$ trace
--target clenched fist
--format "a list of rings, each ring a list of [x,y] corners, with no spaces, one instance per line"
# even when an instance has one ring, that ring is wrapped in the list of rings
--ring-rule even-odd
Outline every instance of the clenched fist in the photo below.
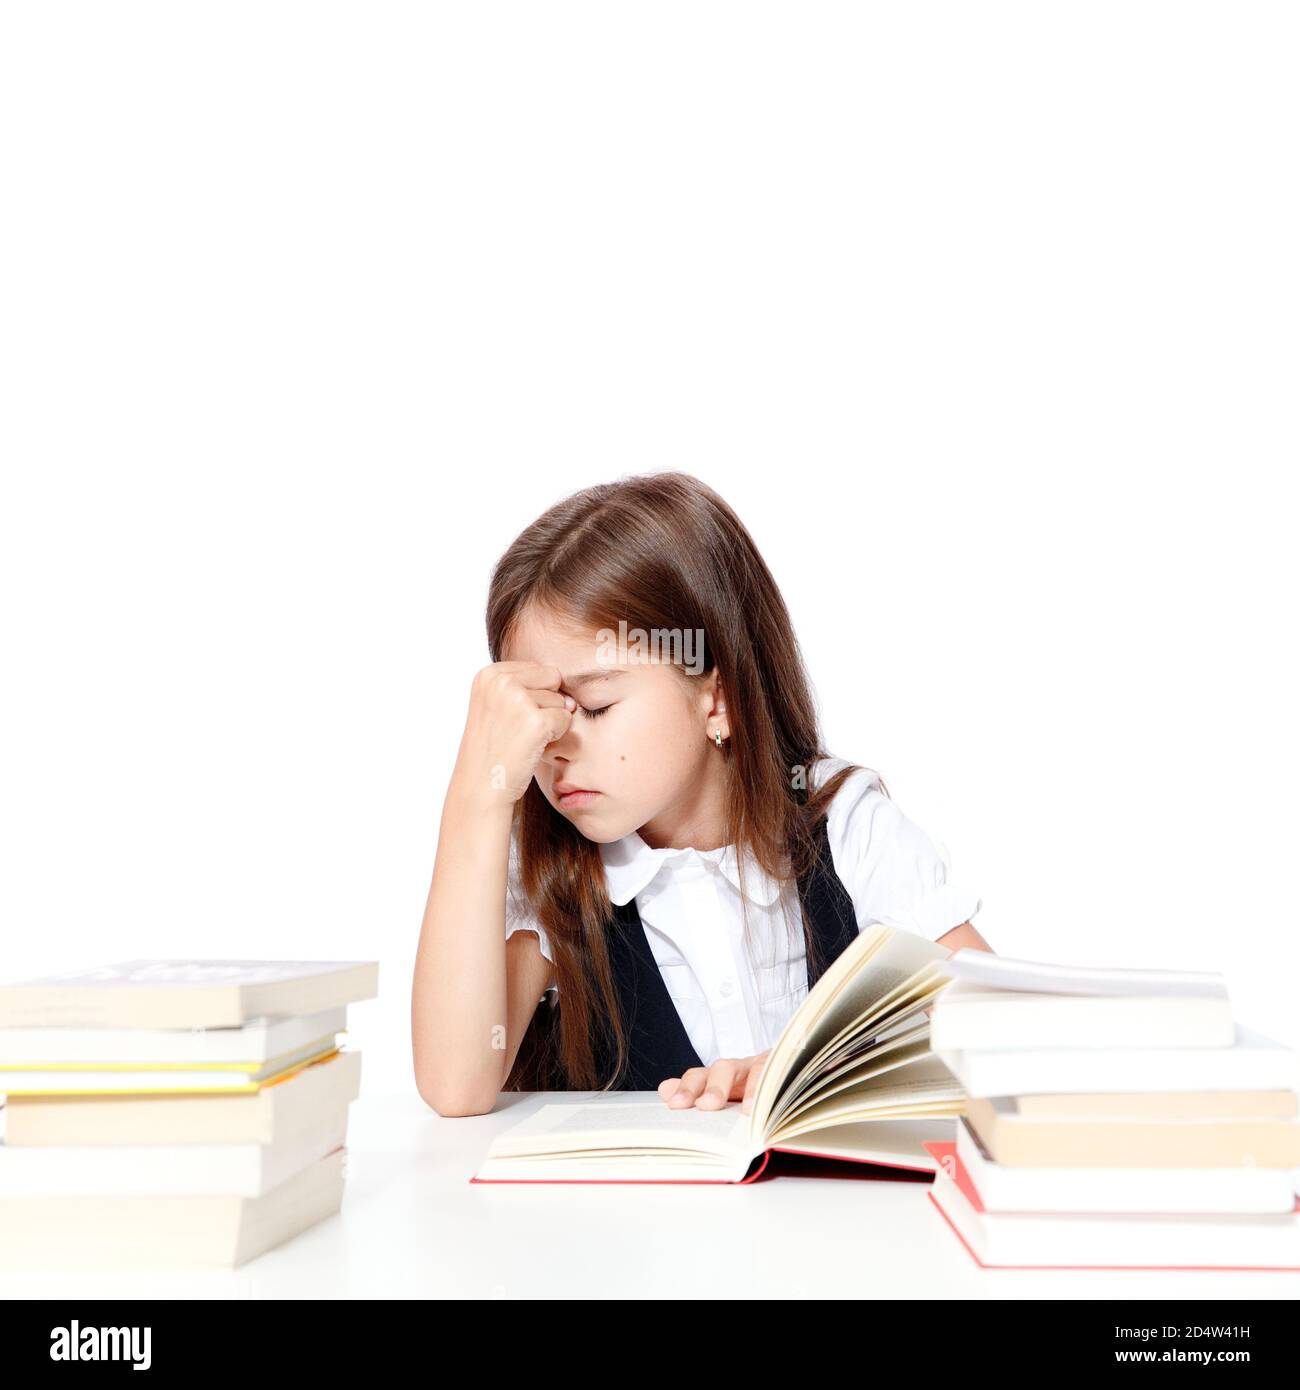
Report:
[[[527,789],[546,746],[568,732],[576,705],[572,697],[558,693],[563,676],[557,667],[530,662],[496,662],[478,671],[473,679],[468,715],[452,779],[459,797],[483,804],[517,802]]]

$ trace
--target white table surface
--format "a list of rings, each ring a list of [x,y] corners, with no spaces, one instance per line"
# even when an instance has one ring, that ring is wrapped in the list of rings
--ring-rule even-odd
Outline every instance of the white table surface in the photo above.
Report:
[[[470,1184],[492,1136],[548,1100],[570,1099],[561,1094],[504,1094],[488,1116],[439,1117],[412,1091],[404,1094],[362,1093],[350,1109],[346,1184],[341,1213],[233,1271],[164,1269],[102,1273],[0,1271],[0,1298],[517,1298],[710,1298],[823,1297],[977,1299],[1100,1298],[1293,1299],[1300,1295],[1300,1274],[1262,1272],[984,1271],[975,1264],[928,1198],[928,1183],[786,1176],[750,1184],[713,1186]]]

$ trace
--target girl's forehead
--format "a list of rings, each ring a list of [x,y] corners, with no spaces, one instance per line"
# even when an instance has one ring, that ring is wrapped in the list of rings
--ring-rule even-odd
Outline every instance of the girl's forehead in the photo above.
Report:
[[[703,671],[704,635],[702,629],[641,629],[620,621],[617,630],[609,627],[589,628],[571,618],[546,610],[530,609],[521,614],[503,645],[503,660],[528,661],[558,667],[567,684],[579,684],[597,672],[633,672],[668,666],[681,667],[697,676]]]
[[[597,664],[601,643],[596,629],[587,630],[572,620],[530,610],[520,616],[504,645],[504,660],[530,661],[559,666],[562,671],[582,669]],[[573,662],[583,663],[585,657],[586,666],[574,666]]]

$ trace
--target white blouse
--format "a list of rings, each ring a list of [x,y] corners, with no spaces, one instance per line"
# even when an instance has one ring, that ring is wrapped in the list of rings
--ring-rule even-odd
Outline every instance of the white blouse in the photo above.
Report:
[[[747,904],[742,904],[733,844],[713,850],[651,848],[634,832],[601,848],[609,896],[619,906],[633,898],[659,969],[695,1050],[706,1066],[718,1059],[751,1057],[771,1047],[808,992],[802,924],[796,882],[776,883],[749,857],[746,863]],[[949,879],[950,865],[946,849],[904,815],[882,789],[877,772],[863,767],[846,779],[828,807],[827,832],[834,867],[854,903],[859,930],[878,922],[934,940],[976,915],[982,900]],[[506,911],[506,938],[519,929],[536,932],[543,956],[555,960],[548,937],[520,890],[516,847],[512,840]],[[846,764],[842,759],[822,759],[809,767],[809,782],[814,789]],[[745,937],[741,906],[747,906],[749,941]]]

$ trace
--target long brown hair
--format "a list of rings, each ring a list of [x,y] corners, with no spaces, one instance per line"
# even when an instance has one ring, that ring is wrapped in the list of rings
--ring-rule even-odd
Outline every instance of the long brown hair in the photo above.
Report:
[[[492,661],[501,661],[515,622],[529,605],[564,616],[595,631],[620,629],[703,631],[702,675],[716,668],[728,710],[726,840],[735,847],[743,907],[745,850],[769,876],[781,882],[808,872],[816,856],[816,831],[837,789],[857,767],[849,764],[811,793],[808,774],[814,761],[825,756],[813,695],[785,602],[754,541],[731,507],[713,490],[689,474],[664,471],[585,488],[551,507],[518,536],[493,569],[487,608],[487,636]],[[516,806],[514,826],[521,888],[553,947],[558,1003],[543,1002],[529,1028],[503,1089],[602,1089],[614,1084],[627,1056],[605,937],[613,919],[599,846],[553,809],[534,780]],[[593,1039],[600,1035],[618,1057],[614,1074],[599,1077]],[[810,966],[817,948],[804,911],[804,935]]]

